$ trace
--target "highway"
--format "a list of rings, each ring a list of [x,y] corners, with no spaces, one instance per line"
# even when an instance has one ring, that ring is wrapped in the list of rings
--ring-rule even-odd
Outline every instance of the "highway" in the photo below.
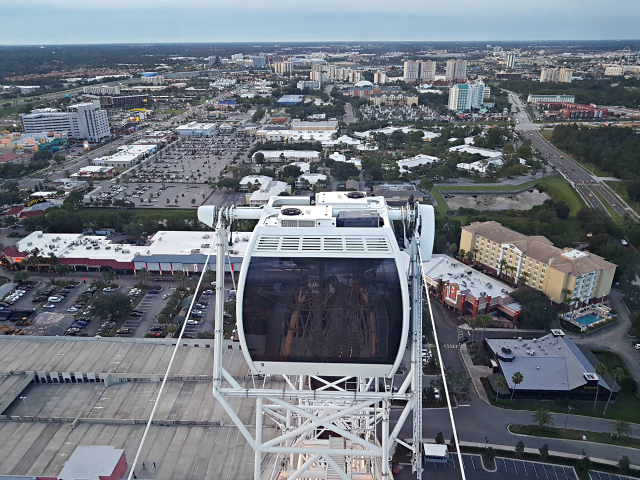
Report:
[[[579,163],[568,157],[558,150],[549,142],[540,135],[539,129],[541,125],[532,123],[526,110],[526,106],[519,96],[509,91],[509,98],[512,105],[512,113],[516,123],[515,132],[519,132],[522,138],[530,140],[534,149],[538,150],[575,188],[589,207],[608,213],[607,207],[613,210],[623,218],[628,214],[637,221],[640,217],[616,194],[599,178],[593,175]]]

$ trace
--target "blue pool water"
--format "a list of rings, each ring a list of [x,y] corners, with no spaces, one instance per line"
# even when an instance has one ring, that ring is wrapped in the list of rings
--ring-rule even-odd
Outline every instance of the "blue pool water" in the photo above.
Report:
[[[600,318],[597,314],[593,313],[589,313],[589,314],[583,316],[579,318],[574,319],[574,321],[583,325],[587,325],[587,326],[599,320]]]

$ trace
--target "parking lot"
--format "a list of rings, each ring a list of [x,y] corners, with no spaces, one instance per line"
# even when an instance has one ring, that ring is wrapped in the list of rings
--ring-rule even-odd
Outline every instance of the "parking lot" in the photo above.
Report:
[[[462,454],[465,471],[465,475],[468,480],[511,480],[518,477],[545,480],[577,480],[577,475],[572,467],[496,457],[495,462],[497,471],[493,472],[486,471],[483,466],[480,455]],[[424,466],[423,477],[437,480],[456,480],[462,478],[459,467],[457,456],[453,456],[451,461],[446,464],[428,463]],[[411,467],[406,465],[396,478],[403,479],[415,478],[411,475]],[[611,479],[604,477],[600,478],[592,476],[592,480],[627,480],[623,477],[612,476]]]
[[[132,202],[138,207],[198,207],[213,193],[208,185],[209,181],[216,181],[224,169],[235,161],[239,163],[245,158],[250,144],[250,140],[228,136],[217,137],[188,137],[181,139],[179,143],[159,152],[158,158],[146,161],[143,165],[136,167],[135,170],[113,180],[100,182],[93,184],[102,188],[95,193],[94,201],[114,201],[124,199]],[[244,200],[244,196],[236,195],[229,203],[238,203]],[[122,180],[126,177],[126,183]]]

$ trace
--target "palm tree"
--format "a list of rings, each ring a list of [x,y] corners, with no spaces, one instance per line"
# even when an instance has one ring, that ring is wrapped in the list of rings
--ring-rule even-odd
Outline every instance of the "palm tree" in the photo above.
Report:
[[[562,303],[568,305],[570,305],[571,301],[571,297],[570,296],[572,292],[570,289],[562,289],[563,299]]]
[[[67,265],[62,264],[60,265],[56,265],[53,269],[56,275],[61,276],[68,276],[71,271],[71,267]]]
[[[503,375],[499,375],[494,381],[494,384],[496,388],[496,403],[498,399],[498,391],[500,388],[504,388],[508,386],[506,379]]]
[[[185,272],[178,271],[173,273],[173,277],[174,275],[174,279],[178,284],[177,289],[182,290],[185,288],[188,282],[188,279],[184,273]]]
[[[26,264],[30,266],[37,266],[38,270],[39,272],[40,270],[40,266],[42,262],[43,264],[44,258],[39,255],[39,250],[38,248],[34,248],[31,252],[29,256],[25,261]]]
[[[603,412],[604,415],[606,415],[606,411],[608,407],[610,401],[617,382],[619,380],[624,376],[624,372],[621,367],[616,367],[609,373],[613,376],[614,381],[613,385],[610,391],[610,395],[609,396]]]
[[[514,383],[514,387],[512,391],[511,398],[512,401],[513,397],[517,385],[521,384],[523,380],[523,375],[519,372],[515,372],[512,377],[512,382]]]
[[[632,429],[629,422],[621,420],[616,420],[611,424],[616,432],[619,442],[623,437],[629,437],[632,433]]]
[[[503,270],[507,264],[506,260],[503,258],[502,258],[499,263],[499,270],[498,275],[499,277],[503,274],[502,273]]]
[[[140,280],[145,286],[151,274],[150,273],[146,268],[141,268],[143,269],[137,270],[136,275],[140,277]]]
[[[465,257],[466,260],[471,263],[475,258],[475,256],[476,250],[474,249],[466,252]]]
[[[531,417],[532,422],[537,424],[540,430],[544,429],[544,427],[549,426],[553,426],[554,422],[549,410],[543,407],[537,410]]]
[[[605,374],[607,370],[604,364],[603,363],[599,363],[596,367],[595,372],[599,377],[601,377]],[[593,408],[595,411],[596,407],[596,403],[598,398],[599,390],[600,378],[598,378],[597,388],[596,395],[594,401],[594,406]]]
[[[457,259],[462,260],[464,259],[466,255],[466,251],[464,249],[460,248],[457,253],[456,256]]]
[[[518,283],[521,284],[526,284],[530,275],[528,272],[521,272],[521,273],[518,279]]]

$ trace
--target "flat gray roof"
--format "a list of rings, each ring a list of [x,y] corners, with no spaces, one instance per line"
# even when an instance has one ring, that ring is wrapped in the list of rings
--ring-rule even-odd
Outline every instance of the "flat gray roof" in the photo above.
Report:
[[[24,387],[19,393],[25,400],[15,399],[4,412],[5,418],[0,424],[0,475],[57,476],[78,446],[107,445],[124,450],[129,463],[133,461],[161,385],[157,380],[146,381],[141,375],[162,376],[175,347],[144,339],[115,339],[36,337],[13,337],[0,338],[0,398],[15,395],[16,389]],[[149,471],[156,462],[157,468],[148,473],[153,478],[170,478],[248,480],[253,478],[253,451],[224,409],[213,397],[211,379],[213,364],[212,350],[204,346],[212,340],[190,340],[188,344],[200,343],[199,347],[179,346],[172,373],[161,398],[136,471],[139,478],[143,461]],[[126,381],[107,386],[103,383],[30,383],[24,386],[27,372],[71,372],[116,373]],[[242,386],[252,384],[247,366],[237,344],[225,342],[223,364]],[[230,399],[231,405],[253,435],[255,427],[255,399]],[[263,431],[263,440],[276,437],[277,429],[268,425]],[[266,378],[266,386],[278,389],[284,388],[284,383]],[[265,467],[273,458],[264,456]]]

